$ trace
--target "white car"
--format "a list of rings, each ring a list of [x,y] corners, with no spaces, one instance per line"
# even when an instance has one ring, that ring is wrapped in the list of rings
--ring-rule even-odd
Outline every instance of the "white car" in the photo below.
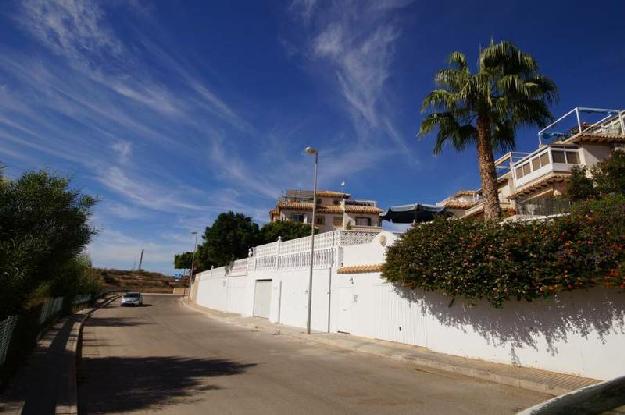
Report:
[[[124,306],[142,306],[143,304],[143,298],[140,292],[128,292],[123,295],[121,299],[121,305]]]

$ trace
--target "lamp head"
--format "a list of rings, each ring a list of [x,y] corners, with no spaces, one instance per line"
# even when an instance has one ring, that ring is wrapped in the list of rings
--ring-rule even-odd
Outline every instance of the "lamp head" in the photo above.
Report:
[[[308,146],[305,148],[305,152],[310,155],[312,155],[317,154],[317,150],[314,147]]]

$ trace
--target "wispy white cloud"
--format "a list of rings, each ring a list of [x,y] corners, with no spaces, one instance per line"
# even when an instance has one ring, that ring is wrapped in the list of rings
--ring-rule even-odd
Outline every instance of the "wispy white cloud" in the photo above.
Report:
[[[316,23],[311,30],[309,47],[311,52],[309,56],[313,59],[323,61],[333,70],[339,90],[347,111],[351,114],[353,125],[361,140],[371,140],[373,130],[382,131],[397,146],[399,151],[408,154],[409,150],[404,140],[397,132],[388,103],[388,93],[386,84],[391,75],[395,44],[400,35],[400,28],[390,15],[394,10],[405,6],[411,2],[404,0],[362,1],[353,1],[345,0],[331,2],[327,8],[306,8],[298,1],[291,4],[294,11],[309,10],[311,17]]]
[[[126,163],[130,159],[132,152],[132,143],[124,140],[120,140],[112,143],[111,148],[119,155],[119,159],[120,163]]]
[[[122,54],[123,46],[113,35],[109,28],[102,24],[103,12],[96,1],[76,0],[51,1],[47,0],[25,0],[22,4],[23,11],[17,17],[22,26],[53,51],[58,54],[85,64],[89,64],[88,57],[97,57],[102,50],[114,55]]]
[[[303,54],[334,74],[331,90],[348,111],[346,126],[353,124],[354,131],[324,129],[324,142],[303,142],[320,131],[319,120],[309,124],[303,116],[292,117],[287,110],[274,118],[275,128],[266,127],[272,119],[264,119],[262,128],[258,126],[258,107],[246,103],[246,92],[213,80],[203,66],[192,65],[168,42],[159,22],[137,24],[133,19],[156,19],[143,5],[124,17],[133,23],[132,36],[120,38],[117,31],[125,22],[110,25],[109,12],[116,7],[128,7],[125,2],[99,2],[88,0],[25,0],[15,19],[44,48],[27,53],[0,45],[0,152],[29,166],[61,166],[62,171],[78,175],[90,193],[104,194],[96,212],[103,226],[91,249],[101,262],[133,258],[124,252],[150,246],[155,256],[168,261],[179,246],[175,234],[185,239],[189,230],[202,230],[220,211],[233,210],[244,212],[260,222],[267,220],[267,211],[282,191],[294,187],[309,187],[312,180],[312,160],[301,152],[305,143],[318,146],[321,153],[320,186],[331,187],[375,166],[399,150],[402,139],[385,104],[393,57],[393,46],[401,30],[385,17],[390,9],[384,2],[360,6],[350,1],[321,4],[308,0],[293,3],[291,10],[309,32]],[[137,236],[129,230],[154,226],[156,222],[161,224],[153,238]],[[360,28],[354,13],[362,8],[365,24]],[[388,137],[397,141],[398,146],[388,146]]]
[[[314,10],[317,6],[317,0],[294,0],[291,4],[290,9],[292,12],[302,17],[303,19],[308,20],[311,18]]]

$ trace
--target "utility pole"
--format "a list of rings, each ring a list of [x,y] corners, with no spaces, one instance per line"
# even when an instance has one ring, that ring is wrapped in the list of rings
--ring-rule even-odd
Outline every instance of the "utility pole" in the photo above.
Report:
[[[192,253],[192,259],[190,272],[189,281],[189,300],[191,296],[192,282],[194,269],[195,253],[196,255],[197,245],[197,233],[198,232],[194,231],[190,233],[195,236],[195,242],[194,249]]]
[[[316,212],[317,190],[317,179],[318,157],[318,151],[314,148],[309,146],[305,148],[305,152],[310,155],[314,155],[315,158],[314,163],[314,175],[313,198],[313,203],[311,227],[310,259],[310,263],[308,287],[308,304],[307,327],[307,334],[311,334],[312,290],[312,284],[314,260],[314,248]]]
[[[141,251],[140,257],[138,270],[141,271],[142,269],[142,264],[144,252],[143,248]]]

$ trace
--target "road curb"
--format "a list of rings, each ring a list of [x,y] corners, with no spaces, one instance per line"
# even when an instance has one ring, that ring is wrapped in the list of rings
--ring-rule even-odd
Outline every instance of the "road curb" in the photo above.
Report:
[[[536,392],[552,395],[562,395],[584,386],[590,385],[599,381],[539,370],[486,362],[476,361],[475,366],[458,364],[452,360],[463,359],[452,355],[446,361],[433,359],[421,356],[417,352],[403,351],[399,350],[395,353],[384,352],[384,346],[375,345],[376,340],[347,335],[346,339],[336,339],[298,333],[280,333],[287,336],[309,342],[323,344],[347,350],[360,352],[404,362],[419,367],[432,369],[466,376],[495,383],[516,387]],[[238,322],[231,318],[219,316],[217,311],[209,309],[188,302],[184,297],[179,300],[183,305],[196,311],[203,312],[210,317],[224,323],[259,330],[258,325],[246,322]],[[528,378],[528,376],[519,376],[525,370],[531,370],[536,372],[535,379]],[[501,368],[493,372],[486,367],[477,367],[490,365]],[[505,370],[500,369],[505,366]]]
[[[73,324],[65,348],[66,353],[69,353],[74,356],[70,359],[70,363],[67,372],[67,381],[66,388],[61,388],[57,397],[57,402],[55,408],[55,415],[78,415],[77,394],[77,375],[76,370],[79,357],[78,351],[82,341],[83,326],[85,321],[89,318],[94,311],[109,304],[117,298],[117,296],[113,296],[92,308],[79,311],[68,318],[76,319]]]
[[[620,409],[625,403],[625,375],[614,379],[585,387],[554,398],[519,412],[517,415],[567,415],[573,413],[579,415],[588,415],[609,413],[614,414],[623,414],[625,409]]]

